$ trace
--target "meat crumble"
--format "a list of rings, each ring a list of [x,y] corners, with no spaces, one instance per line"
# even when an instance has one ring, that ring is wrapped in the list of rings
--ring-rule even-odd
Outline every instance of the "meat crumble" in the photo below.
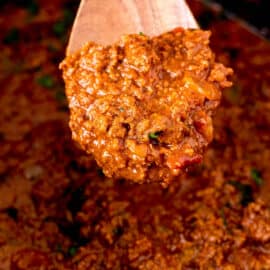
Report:
[[[0,49],[0,105],[1,109],[0,120],[0,270],[177,270],[270,270],[270,264],[270,105],[270,44],[249,31],[236,21],[224,20],[224,14],[217,13],[217,8],[213,13],[198,1],[188,1],[200,23],[204,20],[212,33],[211,44],[217,60],[234,69],[233,86],[223,91],[221,103],[213,117],[214,139],[205,151],[202,163],[191,167],[166,188],[157,183],[146,183],[142,185],[130,181],[116,180],[105,177],[92,156],[81,150],[73,139],[68,125],[69,113],[64,93],[64,85],[57,65],[64,57],[68,34],[72,21],[70,17],[73,8],[78,5],[78,0],[32,1],[0,1]]]
[[[109,177],[129,179],[139,183],[146,182],[160,182],[165,186],[176,176],[188,166],[200,162],[205,148],[212,141],[213,135],[212,115],[220,101],[222,88],[232,86],[227,77],[232,74],[232,70],[215,61],[215,57],[209,46],[209,40],[210,32],[201,30],[186,30],[178,28],[173,31],[151,38],[143,34],[135,34],[122,36],[119,42],[110,46],[103,46],[90,42],[79,51],[68,56],[61,65],[66,86],[66,92],[69,102],[70,114],[70,123],[73,139],[79,143],[86,152],[93,154],[98,164],[102,168],[105,175]]]

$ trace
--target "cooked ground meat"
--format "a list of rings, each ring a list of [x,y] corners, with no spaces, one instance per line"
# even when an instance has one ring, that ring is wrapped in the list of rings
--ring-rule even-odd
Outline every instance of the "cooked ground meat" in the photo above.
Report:
[[[220,64],[215,62],[215,58],[209,47],[209,40],[210,32],[201,30],[184,30],[179,28],[172,31],[153,38],[140,34],[127,35],[122,37],[118,43],[105,47],[91,42],[85,45],[80,51],[68,56],[61,65],[71,112],[70,123],[73,139],[78,142],[87,152],[93,154],[97,162],[108,177],[129,179],[138,182],[161,182],[166,185],[185,168],[202,160],[203,151],[213,137],[212,113],[219,103],[221,96],[221,89],[232,85],[226,78],[233,72]]]
[[[77,0],[31,1],[0,1],[0,88],[0,270],[143,270],[201,270],[270,270],[270,236],[269,232],[270,182],[270,44],[248,31],[235,21],[223,20],[224,16],[213,17],[217,11],[212,13],[197,1],[188,1],[198,18],[211,19],[210,29],[212,33],[211,44],[218,61],[234,68],[233,87],[224,90],[222,100],[213,118],[214,136],[212,143],[206,149],[202,163],[191,167],[166,188],[157,183],[146,183],[142,185],[129,181],[108,179],[102,172],[90,155],[80,149],[71,137],[69,125],[69,113],[58,63],[64,58],[68,32],[72,22],[72,7],[78,4]]]

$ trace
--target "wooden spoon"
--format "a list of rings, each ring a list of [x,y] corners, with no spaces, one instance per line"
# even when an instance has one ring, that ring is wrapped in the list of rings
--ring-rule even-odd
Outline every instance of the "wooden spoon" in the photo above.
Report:
[[[103,45],[107,45],[116,42],[122,34],[138,33],[141,32],[151,36],[155,36],[178,27],[189,28],[198,28],[198,25],[185,1],[183,0],[82,0],[80,4],[72,30],[67,50],[68,54],[80,49],[87,41],[94,41]]]

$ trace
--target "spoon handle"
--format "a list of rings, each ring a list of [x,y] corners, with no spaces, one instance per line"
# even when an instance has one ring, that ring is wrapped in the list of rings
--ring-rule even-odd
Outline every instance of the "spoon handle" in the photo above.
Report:
[[[80,48],[82,45],[91,40],[104,45],[112,43],[118,40],[119,37],[124,34],[135,33],[141,32],[151,36],[154,36],[173,29],[177,27],[190,28],[198,28],[198,25],[185,1],[183,0],[82,0],[80,4],[72,30],[67,51],[68,53],[73,52]]]

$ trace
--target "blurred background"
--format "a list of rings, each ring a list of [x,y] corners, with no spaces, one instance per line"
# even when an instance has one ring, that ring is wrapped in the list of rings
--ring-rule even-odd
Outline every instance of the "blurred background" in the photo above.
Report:
[[[266,0],[218,0],[214,1],[210,0],[206,0],[205,3],[214,4],[220,4],[224,10],[228,12],[229,14],[237,16],[241,19],[247,21],[251,25],[258,29],[261,34],[269,38],[269,34],[270,20],[269,15],[270,5],[270,1]]]
[[[202,28],[212,30],[211,47],[215,53],[217,60],[234,69],[233,86],[223,92],[222,102],[214,119],[215,137],[205,156],[203,164],[165,190],[158,185],[144,186],[133,186],[124,181],[112,181],[104,176],[93,160],[78,148],[72,140],[68,124],[69,115],[63,82],[58,66],[65,56],[65,50],[72,24],[79,4],[79,0],[0,0],[0,235],[0,270],[57,269],[85,269],[85,265],[92,263],[95,267],[87,269],[112,269],[110,265],[105,268],[109,253],[113,266],[123,262],[129,270],[130,264],[141,263],[137,260],[129,261],[127,251],[129,247],[136,246],[137,236],[149,240],[151,245],[158,249],[164,242],[164,235],[173,232],[173,240],[183,233],[196,252],[195,256],[189,247],[181,252],[195,258],[192,262],[186,259],[187,269],[212,269],[216,259],[229,257],[235,269],[247,269],[253,259],[260,270],[265,268],[266,262],[260,269],[257,259],[267,254],[269,270],[269,246],[270,233],[266,234],[267,242],[258,240],[269,220],[265,221],[261,227],[256,225],[251,229],[255,235],[255,246],[250,245],[254,239],[245,233],[242,225],[248,205],[260,199],[259,210],[261,203],[270,206],[270,170],[269,166],[270,148],[270,87],[269,0],[187,0]],[[217,226],[220,233],[215,236],[220,253],[201,253],[196,248],[201,241],[211,247],[212,232]],[[205,212],[219,222],[213,224],[194,218]],[[236,247],[237,255],[221,249],[228,244],[227,238]],[[255,223],[262,220],[260,212],[251,212]],[[161,258],[172,255],[162,248]],[[202,262],[202,257],[205,264],[203,268],[195,268]],[[198,207],[190,212],[190,204]],[[242,236],[232,235],[233,229]],[[118,220],[123,221],[124,226],[117,224]],[[198,228],[197,238],[192,238]],[[198,223],[204,228],[202,234]],[[188,211],[180,212],[186,207]],[[97,254],[90,253],[97,250]]]

